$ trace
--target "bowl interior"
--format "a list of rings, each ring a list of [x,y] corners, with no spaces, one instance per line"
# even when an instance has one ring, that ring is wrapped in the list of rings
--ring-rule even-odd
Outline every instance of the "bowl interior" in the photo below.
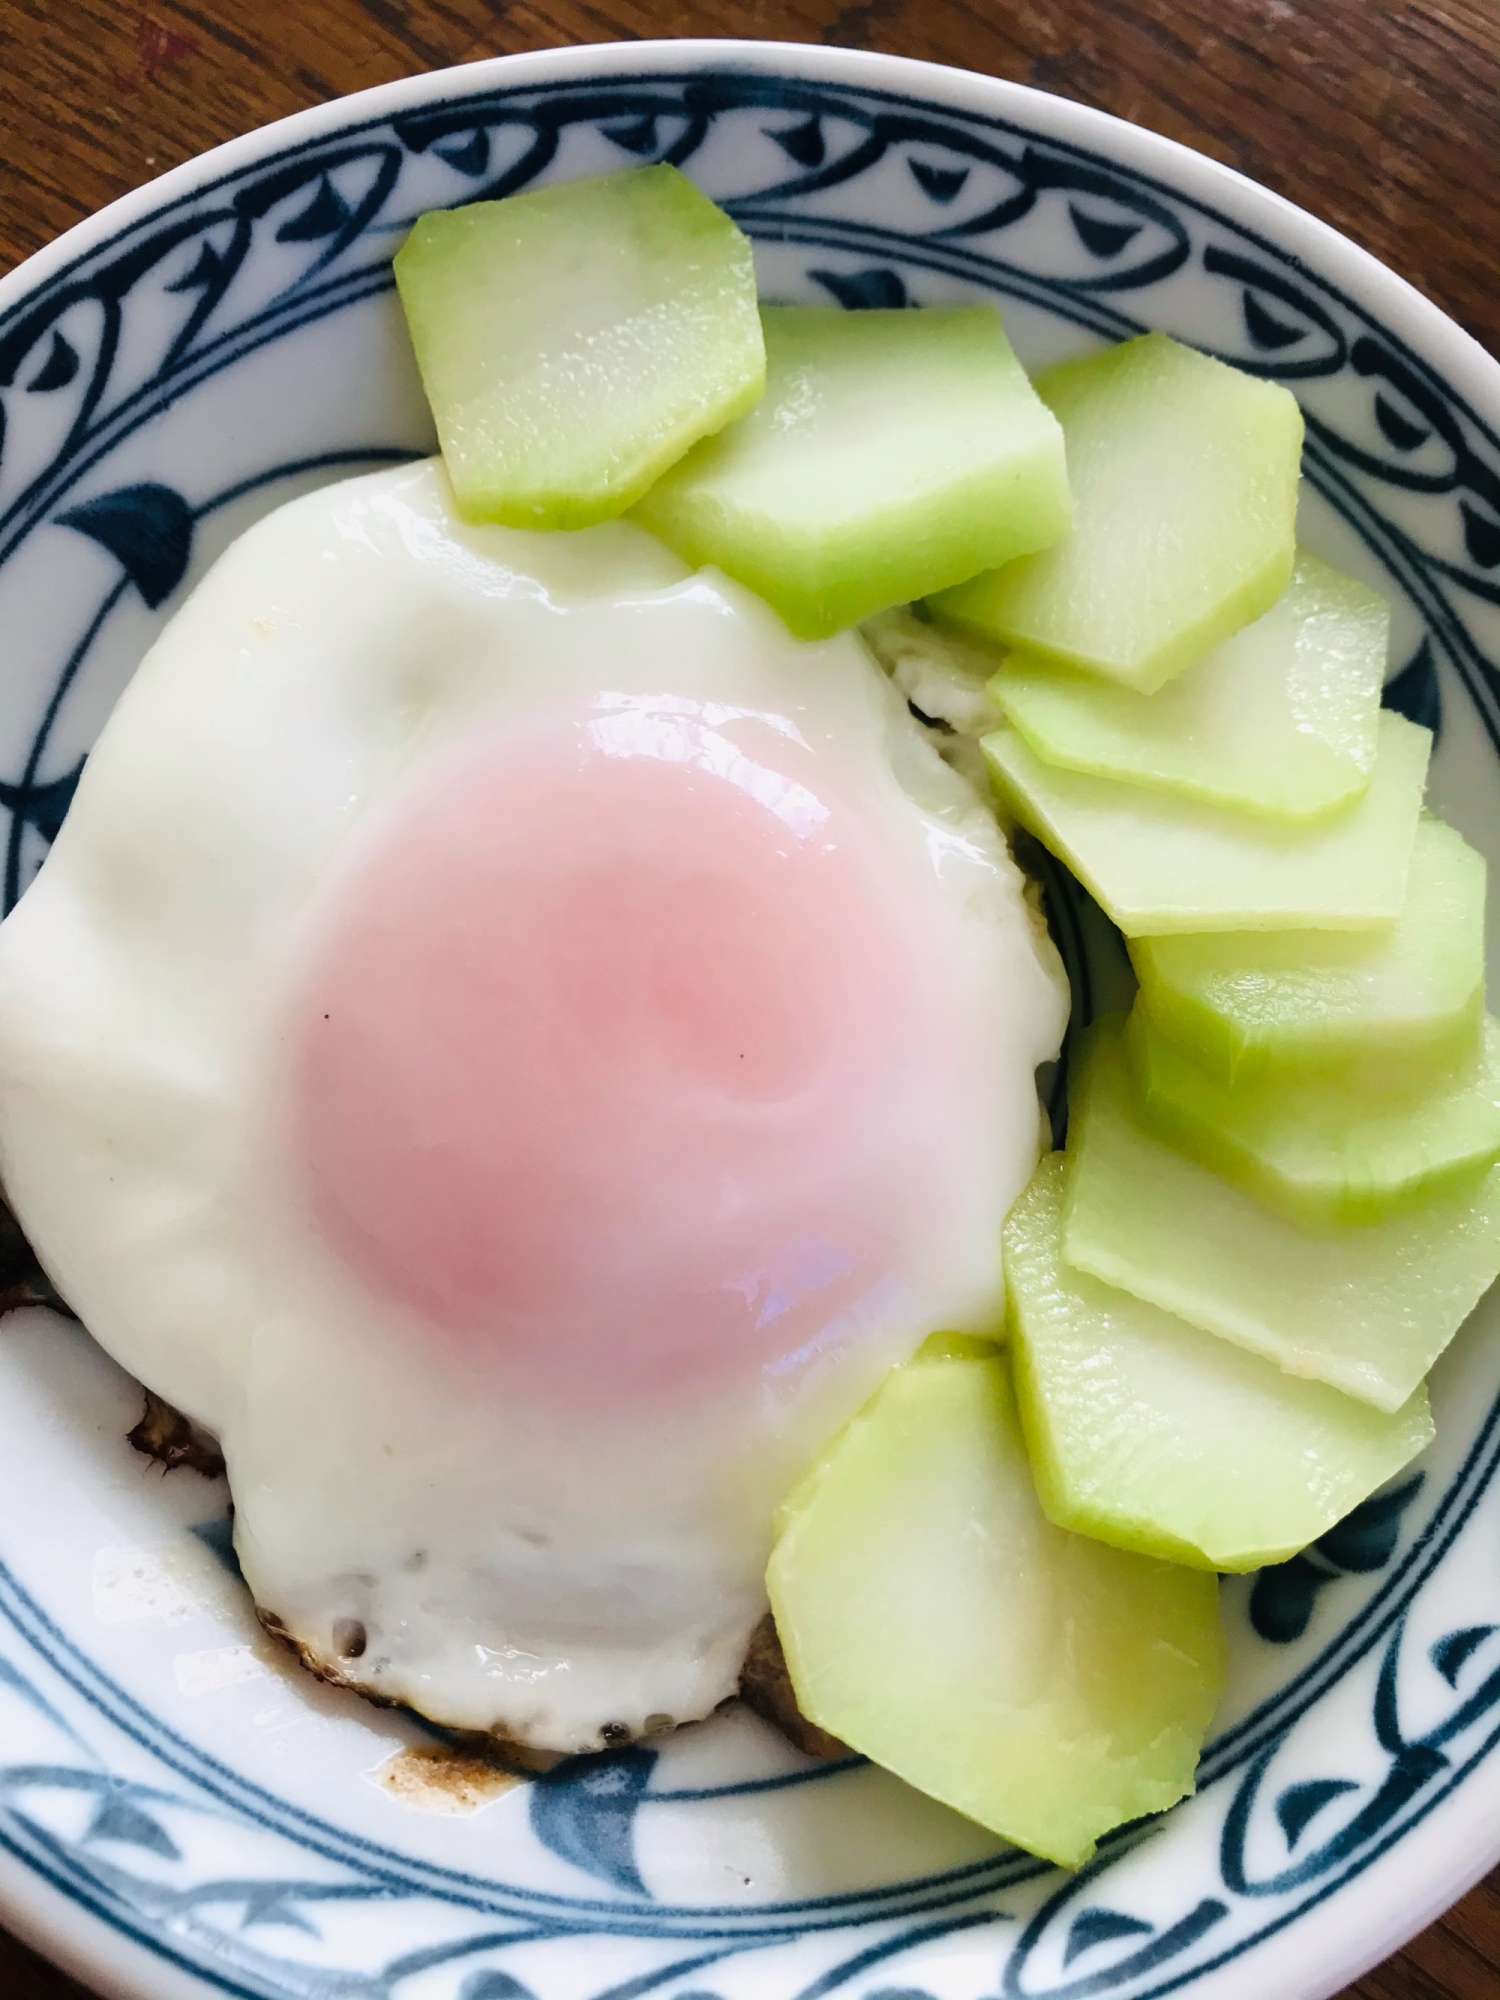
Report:
[[[899,1993],[1158,1994],[1328,1993],[1494,1858],[1469,1832],[1470,1803],[1500,1792],[1488,1758],[1500,1694],[1500,1580],[1488,1558],[1500,1375],[1485,1309],[1438,1369],[1434,1449],[1304,1557],[1224,1588],[1232,1680],[1193,1802],[1108,1844],[1092,1870],[1063,1877],[861,1764],[811,1766],[750,1716],[732,1712],[666,1741],[577,1761],[543,1784],[510,1786],[451,1759],[421,1728],[290,1674],[258,1634],[231,1569],[223,1489],[184,1473],[162,1483],[124,1446],[137,1392],[75,1329],[35,1310],[10,1321],[0,1359],[0,1834],[15,1908],[36,1877],[213,1991],[463,2000],[553,1995]],[[1392,705],[1440,732],[1431,800],[1483,853],[1500,857],[1500,445],[1470,401],[1474,359],[1432,310],[1277,202],[1179,149],[1036,93],[894,61],[810,50],[665,44],[515,59],[397,85],[252,136],[130,198],[0,285],[0,631],[7,674],[0,724],[7,908],[45,855],[95,733],[154,633],[235,533],[309,486],[432,449],[432,431],[389,283],[389,258],[419,211],[637,162],[672,159],[729,208],[754,239],[763,297],[857,308],[992,297],[1029,367],[1155,326],[1295,388],[1309,418],[1302,538],[1394,603]],[[1058,921],[1080,1021],[1120,990],[1119,948],[1095,911],[1060,883]]]

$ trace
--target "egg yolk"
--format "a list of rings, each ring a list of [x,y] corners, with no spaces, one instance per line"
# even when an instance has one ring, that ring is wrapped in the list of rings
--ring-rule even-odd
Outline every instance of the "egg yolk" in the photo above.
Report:
[[[922,1165],[962,1087],[937,959],[937,899],[921,858],[896,853],[871,814],[775,719],[621,702],[613,712],[491,736],[411,780],[324,885],[309,932],[291,1020],[293,1124],[308,1196],[324,1237],[362,1284],[493,1363],[576,1395],[654,1391],[728,1369],[787,1366],[891,1279],[917,1234],[933,1226]]]

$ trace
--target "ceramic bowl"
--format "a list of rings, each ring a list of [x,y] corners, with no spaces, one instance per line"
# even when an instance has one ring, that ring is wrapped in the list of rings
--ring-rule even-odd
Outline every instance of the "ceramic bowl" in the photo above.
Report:
[[[140,2000],[250,1994],[280,2000],[928,2000],[1148,2000],[1316,2000],[1400,1943],[1500,1856],[1500,1357],[1483,1310],[1441,1364],[1433,1390],[1439,1440],[1420,1464],[1299,1558],[1223,1588],[1233,1674],[1192,1802],[1116,1837],[1072,1876],[1013,1851],[859,1761],[812,1766],[752,1717],[733,1711],[663,1742],[578,1761],[531,1785],[465,1763],[411,1722],[313,1684],[260,1637],[232,1567],[223,1488],[186,1470],[165,1478],[125,1444],[140,1394],[69,1321],[30,1308],[0,1328],[0,1886],[6,1918],[105,1992]],[[1132,126],[1023,87],[892,58],[786,45],[671,42],[548,51],[416,78],[316,109],[227,145],[115,204],[0,282],[0,776],[6,903],[22,890],[61,820],[90,742],[154,632],[235,532],[306,487],[433,446],[390,283],[389,258],[418,212],[637,161],[674,160],[729,209],[753,238],[766,296],[855,307],[992,297],[1030,365],[1157,326],[1293,388],[1307,412],[1305,539],[1394,601],[1393,704],[1440,732],[1432,799],[1482,851],[1500,854],[1500,369],[1431,305],[1341,237],[1223,167]],[[1069,943],[1081,1013],[1111,973],[1082,932]]]

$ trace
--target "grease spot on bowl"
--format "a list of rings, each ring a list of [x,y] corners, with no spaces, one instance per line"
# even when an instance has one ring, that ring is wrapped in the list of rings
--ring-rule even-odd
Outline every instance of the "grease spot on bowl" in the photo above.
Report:
[[[405,1747],[365,1774],[367,1779],[404,1805],[419,1811],[464,1816],[482,1809],[523,1781],[520,1777],[466,1752],[435,1743]]]

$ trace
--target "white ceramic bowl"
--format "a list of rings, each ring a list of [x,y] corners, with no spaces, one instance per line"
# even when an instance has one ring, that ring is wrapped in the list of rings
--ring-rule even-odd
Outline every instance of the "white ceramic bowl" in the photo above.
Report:
[[[664,1743],[578,1761],[550,1781],[491,1794],[433,1785],[420,1727],[314,1685],[261,1641],[231,1567],[222,1490],[186,1472],[164,1479],[123,1443],[139,1394],[73,1325],[31,1309],[0,1330],[0,1889],[7,1918],[106,1992],[141,2000],[224,1994],[307,2000],[772,2000],[1191,1995],[1193,2000],[1316,2000],[1392,1949],[1500,1857],[1500,1362],[1483,1312],[1442,1363],[1434,1388],[1439,1440],[1418,1468],[1291,1564],[1224,1587],[1232,1682],[1192,1803],[1110,1841],[1093,1867],[1069,1877],[1014,1852],[866,1766],[811,1767],[750,1717],[731,1713]],[[797,46],[674,42],[549,51],[408,80],[312,111],[227,145],[119,202],[0,282],[0,799],[10,812],[4,892],[11,901],[41,858],[93,736],[151,636],[234,532],[306,486],[432,445],[390,285],[387,260],[418,211],[639,160],[675,159],[750,231],[768,297],[862,305],[995,296],[1029,364],[1157,326],[1292,386],[1308,415],[1306,539],[1395,600],[1397,705],[1441,729],[1433,801],[1482,850],[1500,857],[1500,369],[1430,304],[1334,232],[1216,164],[1132,126],[1022,87],[891,58]],[[1109,969],[1083,937],[1071,948],[1082,1010]]]

